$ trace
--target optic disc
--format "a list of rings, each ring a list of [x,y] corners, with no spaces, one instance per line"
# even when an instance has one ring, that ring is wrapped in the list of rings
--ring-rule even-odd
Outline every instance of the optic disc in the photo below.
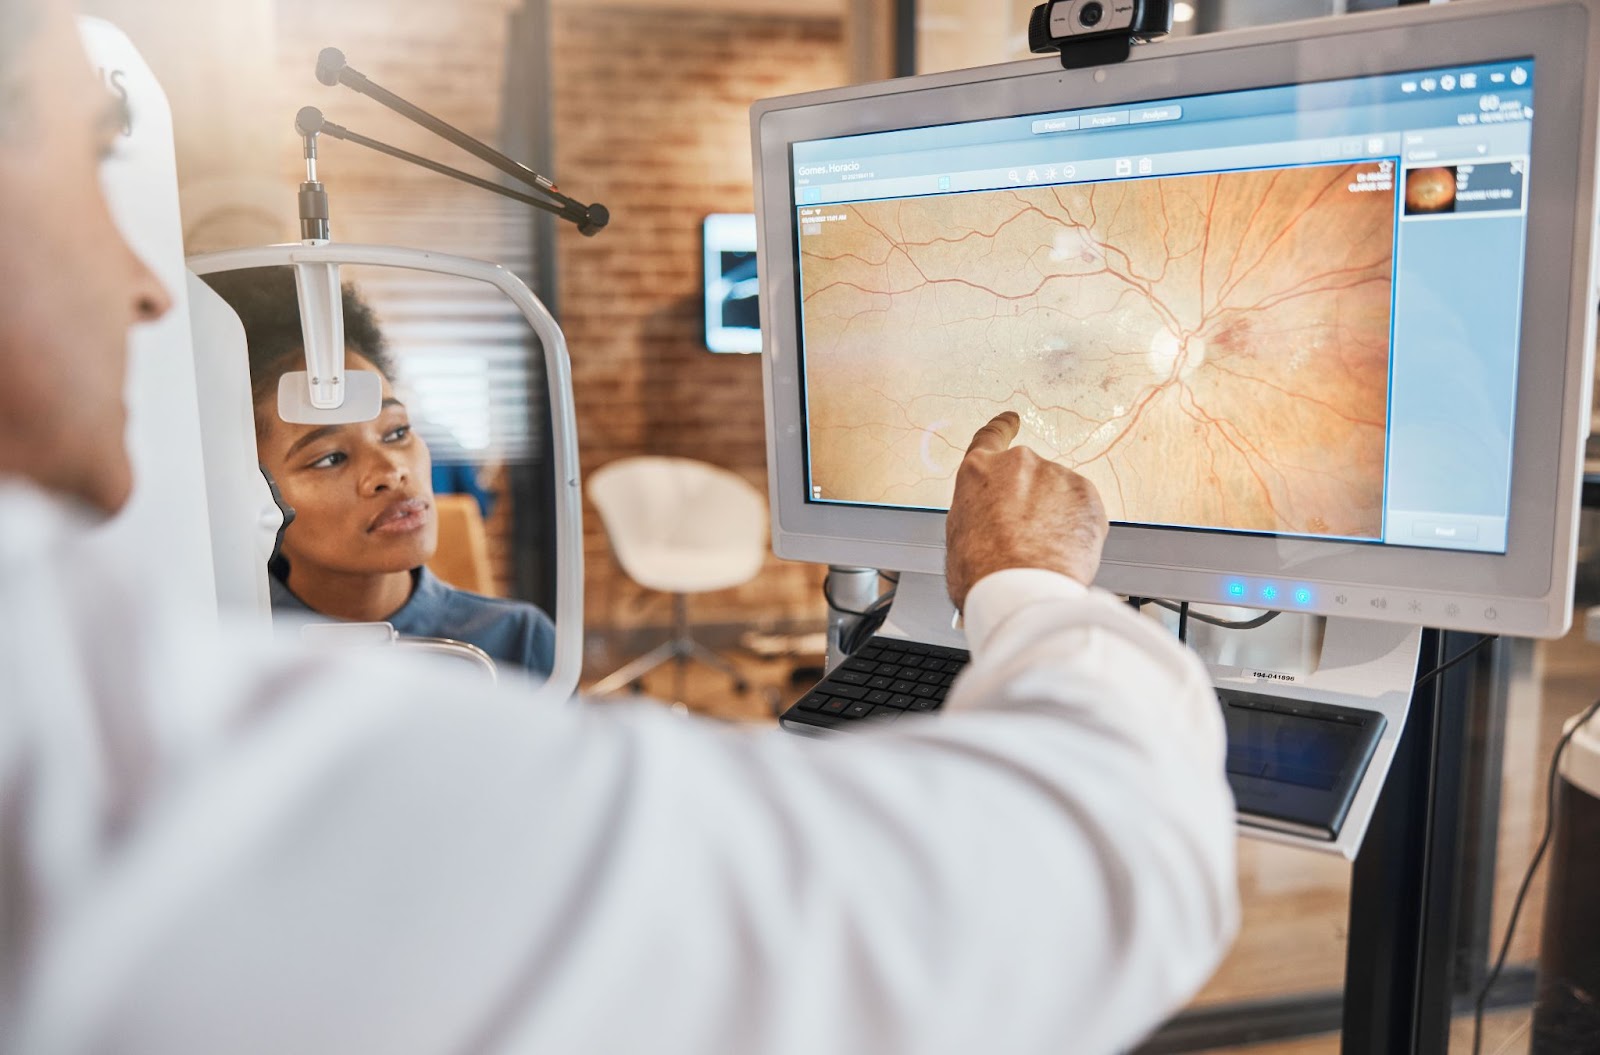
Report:
[[[1181,339],[1169,330],[1164,328],[1157,331],[1151,339],[1148,355],[1148,361],[1153,372],[1162,376],[1171,375],[1176,364],[1179,378],[1187,378],[1203,363],[1205,356],[1205,341],[1196,335]]]

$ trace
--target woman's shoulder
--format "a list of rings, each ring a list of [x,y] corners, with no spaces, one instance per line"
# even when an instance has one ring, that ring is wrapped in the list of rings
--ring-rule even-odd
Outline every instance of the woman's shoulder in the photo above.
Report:
[[[430,610],[437,616],[450,622],[465,622],[478,625],[489,623],[523,624],[536,628],[554,626],[548,616],[537,606],[522,600],[481,595],[445,583],[427,569],[422,568],[412,602],[424,611]]]
[[[478,646],[498,661],[513,662],[537,674],[548,675],[553,661],[555,631],[553,623],[541,609],[525,601],[484,596],[448,585],[423,567],[411,600],[392,621],[397,631],[405,636],[450,638]]]

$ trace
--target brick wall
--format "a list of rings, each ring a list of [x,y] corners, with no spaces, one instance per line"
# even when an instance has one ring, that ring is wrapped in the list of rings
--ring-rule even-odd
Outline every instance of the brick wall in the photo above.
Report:
[[[700,220],[710,212],[749,212],[753,207],[748,108],[758,98],[845,84],[847,60],[840,21],[566,7],[555,11],[554,40],[557,173],[583,199],[603,201],[612,212],[612,226],[592,240],[564,228],[558,245],[562,320],[571,345],[584,472],[625,456],[650,452],[693,457],[734,470],[766,493],[761,364],[757,356],[717,356],[704,351],[701,318]],[[693,599],[690,618],[705,622],[821,621],[820,568],[770,559],[761,575],[746,587]],[[591,628],[665,623],[670,613],[665,601],[642,594],[616,566],[593,509],[586,509],[587,609]]]

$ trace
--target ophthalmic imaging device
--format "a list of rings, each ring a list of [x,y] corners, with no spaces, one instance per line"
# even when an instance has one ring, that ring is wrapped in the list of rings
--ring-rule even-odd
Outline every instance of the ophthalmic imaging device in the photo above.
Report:
[[[942,579],[944,523],[957,466],[974,431],[1004,409],[1021,414],[1020,443],[1089,477],[1113,521],[1098,584],[1174,624],[1210,665],[1228,723],[1230,778],[1249,832],[1355,856],[1413,699],[1423,627],[1501,635],[1559,636],[1570,624],[1582,443],[1589,430],[1600,6],[1593,0],[1539,0],[1511,5],[1466,0],[1136,47],[1124,62],[1031,61],[762,101],[752,110],[774,550],[783,557],[901,573],[886,623],[783,718],[794,731],[843,730],[934,709],[967,655]]]

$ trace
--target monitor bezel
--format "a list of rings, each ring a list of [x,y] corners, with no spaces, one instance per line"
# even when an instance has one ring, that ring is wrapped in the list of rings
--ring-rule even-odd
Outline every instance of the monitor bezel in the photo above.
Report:
[[[1525,268],[1507,551],[1502,554],[1113,525],[1097,584],[1119,593],[1234,604],[1222,585],[1232,580],[1309,586],[1314,599],[1299,610],[1485,631],[1551,637],[1570,625],[1582,444],[1588,428],[1594,319],[1591,243],[1595,226],[1597,0],[1538,0],[1513,7],[1471,1],[1384,11],[1150,45],[1120,66],[1067,72],[1047,59],[763,101],[752,109],[770,484],[774,551],[791,559],[938,573],[944,569],[943,513],[806,501],[789,144],[887,130],[1125,104],[1204,94],[1525,58],[1534,60],[1535,111],[1529,169],[1526,260],[1553,262],[1562,281],[1551,282],[1549,268]]]

